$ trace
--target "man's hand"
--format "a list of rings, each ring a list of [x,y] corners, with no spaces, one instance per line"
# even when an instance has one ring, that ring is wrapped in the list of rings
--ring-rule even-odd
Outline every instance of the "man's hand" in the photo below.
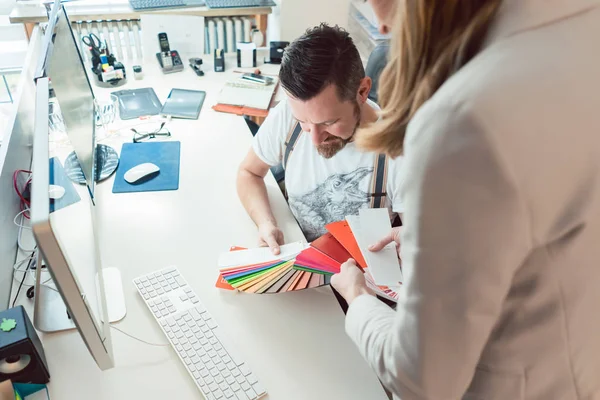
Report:
[[[396,250],[400,259],[400,239],[401,227],[397,227],[392,229],[390,233],[374,245],[369,246],[369,251],[373,252],[377,252],[381,250],[390,243],[395,242],[396,244]]]
[[[359,267],[358,267],[353,259],[349,259],[346,263],[342,264],[340,273],[334,275],[331,279],[331,284],[340,294],[347,301],[348,305],[357,297],[363,294],[368,294],[373,295],[373,293],[367,286],[363,273]]]
[[[276,225],[271,222],[266,223],[262,224],[258,227],[259,237],[259,247],[269,247],[275,256],[280,254],[280,247],[278,247],[284,243],[284,237],[283,233]]]

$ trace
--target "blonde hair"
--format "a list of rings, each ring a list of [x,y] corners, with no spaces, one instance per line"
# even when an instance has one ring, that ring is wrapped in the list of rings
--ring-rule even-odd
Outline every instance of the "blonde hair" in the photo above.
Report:
[[[397,0],[396,18],[388,63],[381,76],[379,86],[379,99],[382,110],[380,120],[357,133],[356,143],[365,150],[388,154],[394,158],[402,154],[406,127],[416,112],[439,88],[446,80],[475,56],[480,49],[492,20],[503,0]]]

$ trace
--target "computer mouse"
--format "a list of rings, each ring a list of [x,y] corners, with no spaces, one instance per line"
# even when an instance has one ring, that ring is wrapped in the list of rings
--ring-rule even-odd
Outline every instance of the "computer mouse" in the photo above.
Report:
[[[48,189],[49,197],[50,199],[55,200],[59,199],[63,197],[65,193],[65,191],[64,187],[57,185],[51,184]]]
[[[125,172],[124,178],[127,182],[131,184],[137,182],[146,177],[149,179],[153,178],[154,176],[150,177],[149,175],[158,173],[161,170],[158,166],[152,163],[142,163],[132,168]]]

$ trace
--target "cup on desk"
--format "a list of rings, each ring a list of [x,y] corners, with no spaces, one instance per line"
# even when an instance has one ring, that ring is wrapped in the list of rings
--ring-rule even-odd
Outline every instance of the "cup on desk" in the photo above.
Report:
[[[118,97],[112,94],[104,97],[98,96],[95,100],[95,118],[96,126],[103,127],[97,136],[97,140],[99,141],[108,137],[116,132],[115,123],[119,118],[119,114]]]

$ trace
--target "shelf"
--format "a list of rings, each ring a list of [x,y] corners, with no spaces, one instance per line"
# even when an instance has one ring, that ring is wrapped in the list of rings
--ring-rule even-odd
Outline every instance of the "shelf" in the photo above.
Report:
[[[178,8],[162,10],[148,11],[134,11],[126,0],[117,0],[101,2],[93,0],[89,1],[70,2],[63,4],[67,11],[71,22],[86,21],[128,20],[135,19],[140,19],[140,14],[181,14],[206,17],[227,16],[266,15],[272,13],[272,7],[266,7],[234,8],[212,9],[205,7]],[[18,2],[9,17],[11,23],[36,23],[47,22],[47,15],[45,7],[38,2]]]

